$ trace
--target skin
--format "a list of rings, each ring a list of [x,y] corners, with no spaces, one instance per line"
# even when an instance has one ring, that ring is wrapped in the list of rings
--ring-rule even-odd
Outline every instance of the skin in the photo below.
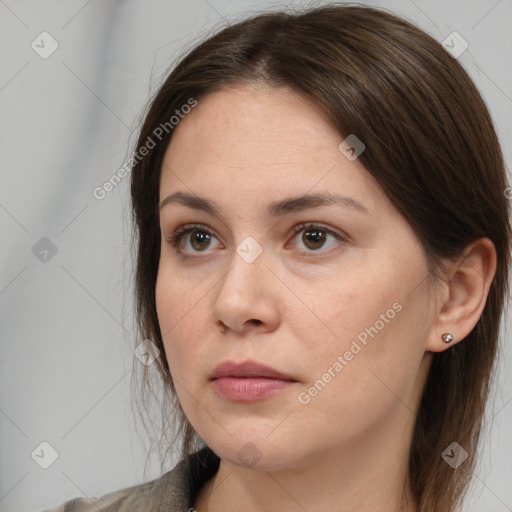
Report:
[[[242,510],[249,511],[418,511],[412,499],[400,510],[401,489],[407,490],[407,454],[418,402],[434,352],[444,351],[467,336],[480,318],[496,266],[496,254],[491,240],[477,239],[451,267],[445,281],[435,283],[430,279],[420,243],[414,232],[359,160],[349,161],[337,147],[343,139],[314,103],[290,90],[256,84],[226,88],[208,95],[177,125],[164,159],[160,188],[160,200],[177,191],[190,192],[218,203],[222,214],[215,216],[173,202],[160,211],[162,245],[156,289],[157,312],[167,357],[183,411],[197,432],[221,458],[219,471],[202,489],[193,507],[199,512]],[[255,403],[236,403],[217,394],[209,378],[217,364],[226,360],[244,361],[253,359],[293,376],[297,382],[283,391]],[[266,217],[266,204],[287,197],[333,190],[363,203],[370,215],[337,205],[306,209],[277,218]],[[170,232],[188,223],[204,223],[212,234],[208,243],[191,245],[192,233],[185,234],[178,249],[168,242]],[[401,308],[350,360],[343,356],[360,333],[373,325],[397,302]],[[301,232],[295,235],[291,228],[303,222],[315,222],[345,237],[343,242],[328,234],[323,246]],[[256,240],[264,251],[250,264],[237,254],[236,247],[249,235]],[[331,379],[306,405],[298,400],[330,369]],[[249,467],[236,454],[249,441],[261,459]],[[343,370],[336,372],[331,368],[340,355],[344,358]],[[440,336],[450,331],[456,340],[447,346]]]

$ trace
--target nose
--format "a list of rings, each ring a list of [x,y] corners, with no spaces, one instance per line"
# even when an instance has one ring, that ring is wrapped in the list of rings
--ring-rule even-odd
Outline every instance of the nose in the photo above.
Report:
[[[268,332],[276,329],[279,323],[280,313],[279,281],[268,267],[264,252],[254,261],[248,264],[238,253],[234,252],[229,264],[229,269],[219,283],[212,307],[212,321],[222,334],[231,331],[241,334],[257,332]]]

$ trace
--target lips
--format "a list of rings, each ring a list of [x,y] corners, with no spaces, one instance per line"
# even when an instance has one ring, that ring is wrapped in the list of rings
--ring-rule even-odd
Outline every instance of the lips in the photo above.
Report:
[[[246,361],[238,363],[233,361],[224,361],[215,368],[212,376],[212,380],[228,377],[247,378],[259,378],[277,379],[285,381],[296,381],[292,377],[277,370],[257,362],[253,361]]]
[[[239,363],[232,361],[225,361],[217,366],[212,374],[211,381],[214,388],[221,397],[232,402],[256,402],[281,392],[298,382],[289,375],[255,361],[247,361]]]

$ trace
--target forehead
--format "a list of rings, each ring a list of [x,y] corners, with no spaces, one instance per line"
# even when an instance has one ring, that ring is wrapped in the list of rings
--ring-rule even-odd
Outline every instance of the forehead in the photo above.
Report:
[[[358,160],[350,161],[341,154],[338,147],[343,138],[329,123],[321,109],[310,100],[289,89],[274,89],[267,86],[254,85],[227,88],[205,96],[192,111],[182,119],[175,129],[164,159],[161,177],[160,200],[178,189],[201,195],[225,195],[227,200],[233,201],[234,195],[241,200],[267,202],[287,196],[304,194],[308,192],[330,191],[364,197],[369,210],[375,209],[370,196],[377,184]]]
[[[327,120],[319,108],[310,100],[288,89],[277,89],[266,86],[253,85],[227,88],[207,95],[198,101],[198,105],[175,128],[169,149],[179,148],[195,160],[207,157],[221,164],[254,166],[259,163],[279,165],[290,161],[299,162],[313,150],[332,144],[337,147],[336,141],[341,138],[333,128],[328,125]]]

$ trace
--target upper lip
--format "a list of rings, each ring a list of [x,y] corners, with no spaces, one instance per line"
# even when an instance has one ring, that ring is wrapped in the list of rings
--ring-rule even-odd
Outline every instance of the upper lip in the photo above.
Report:
[[[267,366],[255,361],[248,360],[243,362],[227,361],[222,362],[215,367],[211,378],[216,379],[224,377],[259,377],[272,378],[276,379],[294,381],[292,377],[273,368]]]

